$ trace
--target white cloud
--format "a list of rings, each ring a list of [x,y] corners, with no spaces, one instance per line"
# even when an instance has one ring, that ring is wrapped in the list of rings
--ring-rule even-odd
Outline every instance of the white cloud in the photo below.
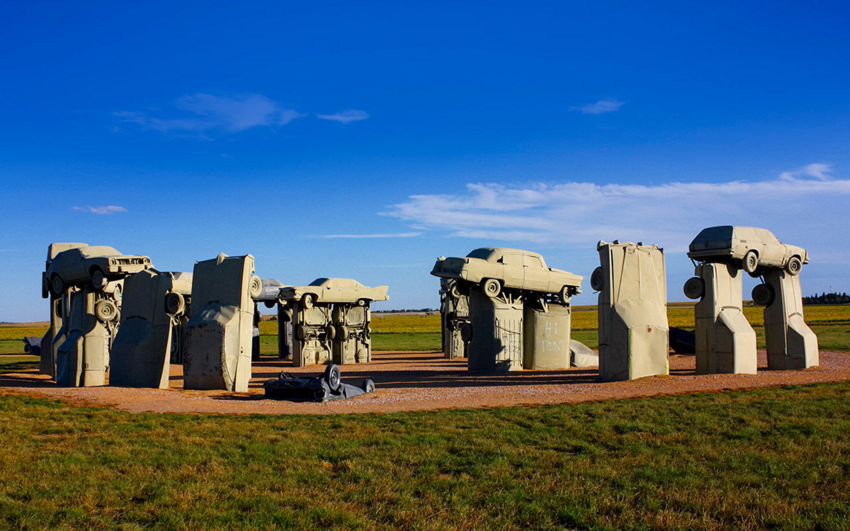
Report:
[[[814,163],[789,172],[784,172],[780,174],[780,179],[788,181],[797,179],[801,177],[811,177],[823,181],[831,180],[831,165],[822,163]]]
[[[279,103],[259,94],[252,94],[236,97],[223,97],[200,93],[183,96],[174,103],[176,111],[171,111],[169,116],[154,116],[149,113],[123,111],[112,114],[122,122],[138,124],[144,128],[166,133],[179,132],[201,133],[209,131],[219,131],[229,133],[234,133],[257,127],[268,127],[284,125],[306,115],[283,107]]]
[[[340,123],[347,124],[354,121],[366,120],[365,119],[369,118],[369,114],[361,110],[345,110],[332,114],[318,114],[317,117],[321,119],[342,122]]]
[[[688,183],[676,182],[656,185],[628,184],[598,184],[589,182],[537,183],[521,186],[487,183],[467,184],[465,193],[438,195],[417,195],[382,214],[402,219],[427,230],[439,231],[454,237],[552,244],[577,244],[616,239],[657,243],[672,251],[682,251],[698,231],[707,226],[731,224],[766,227],[780,238],[821,241],[825,250],[838,241],[850,241],[850,230],[843,221],[850,191],[850,181],[830,178],[830,165],[807,165],[808,171],[787,172],[772,180],[752,182],[744,181]]]
[[[596,115],[616,111],[627,102],[622,102],[615,99],[604,99],[593,103],[577,106],[570,107],[570,110],[582,112],[584,114],[594,114]]]
[[[76,206],[72,207],[72,210],[81,211],[99,215],[113,214],[119,212],[127,212],[126,208],[119,206],[110,205],[108,206],[99,206],[95,207],[91,206],[82,207]]]
[[[393,233],[371,234],[347,234],[325,235],[318,236],[322,238],[336,238],[349,239],[372,238],[408,238],[420,236],[422,232],[407,232],[405,233]]]

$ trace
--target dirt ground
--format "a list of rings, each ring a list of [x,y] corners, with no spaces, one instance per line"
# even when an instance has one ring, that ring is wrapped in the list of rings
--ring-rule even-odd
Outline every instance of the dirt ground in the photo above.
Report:
[[[45,376],[30,372],[0,375],[0,393],[18,393],[112,407],[131,412],[219,413],[234,414],[310,414],[394,412],[401,411],[565,403],[687,393],[719,391],[846,380],[850,380],[850,353],[820,352],[820,367],[799,371],[767,371],[766,353],[760,350],[758,375],[695,375],[695,356],[670,355],[671,374],[625,382],[599,383],[597,368],[573,369],[557,371],[521,371],[495,375],[472,374],[466,371],[466,360],[447,360],[438,352],[375,352],[372,364],[341,366],[343,382],[359,385],[364,377],[374,379],[378,392],[345,401],[322,403],[299,403],[264,399],[262,383],[283,371],[299,374],[318,374],[324,369],[318,366],[294,368],[289,361],[269,359],[254,363],[249,393],[182,390],[182,366],[171,365],[170,388],[165,390],[102,387],[86,388],[59,388]]]

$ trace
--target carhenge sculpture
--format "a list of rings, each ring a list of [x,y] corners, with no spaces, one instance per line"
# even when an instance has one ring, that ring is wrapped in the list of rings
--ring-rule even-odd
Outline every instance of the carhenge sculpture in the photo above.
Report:
[[[723,372],[756,373],[755,335],[746,319],[737,315],[742,307],[741,279],[738,270],[742,269],[754,277],[762,277],[764,283],[755,287],[752,293],[753,302],[765,306],[765,330],[768,354],[768,367],[772,369],[800,369],[818,365],[817,337],[804,322],[799,277],[802,265],[808,262],[808,253],[800,247],[783,244],[767,229],[736,226],[720,226],[707,228],[700,232],[690,245],[688,256],[698,263],[696,267],[697,276],[687,281],[684,293],[691,298],[703,298],[696,308],[698,372]]]
[[[192,291],[192,312],[186,327],[186,346],[183,365],[185,389],[221,389],[239,392],[247,391],[251,373],[252,336],[255,304],[252,297],[261,295],[262,280],[254,274],[254,259],[252,255],[229,257],[221,253],[217,258],[196,263],[194,267]]]
[[[112,247],[70,243],[59,243],[50,245],[43,280],[42,295],[51,297],[51,348],[45,349],[42,355],[52,359],[43,359],[42,366],[46,373],[55,362],[54,374],[57,384],[70,387],[104,385],[110,361],[109,356],[111,343],[117,331],[124,277],[153,267],[148,256],[124,255]]]
[[[110,376],[109,386],[153,388],[168,389],[170,364],[173,358],[180,359],[185,316],[189,314],[193,274],[185,272],[160,272],[150,269],[128,277],[125,282],[119,331],[114,339],[111,351]]]
[[[262,287],[259,296],[252,297],[255,303],[255,325],[253,330],[252,349],[252,361],[258,361],[260,354],[259,327],[259,313],[256,308],[258,304],[262,302],[266,308],[270,308],[278,307],[278,317],[280,317],[281,311],[281,306],[285,305],[285,301],[279,300],[279,292],[285,285],[276,279],[262,278],[261,282]],[[289,357],[289,346],[292,342],[287,343],[287,338],[291,338],[291,322],[278,320],[278,327],[279,331],[278,338],[278,349],[281,359],[285,359]]]
[[[488,247],[474,250],[465,257],[438,258],[431,274],[447,281],[445,288],[448,300],[454,304],[444,305],[445,319],[450,325],[458,327],[462,339],[466,344],[469,370],[488,373],[527,369],[551,369],[568,368],[570,364],[570,301],[572,296],[580,292],[581,276],[546,266],[542,256],[536,253],[515,249]],[[463,297],[468,297],[468,319],[458,319],[457,310]],[[452,305],[456,313],[451,317]],[[447,331],[449,338],[455,332]]]
[[[371,361],[371,321],[370,302],[388,300],[387,286],[367,287],[352,279],[332,278],[319,278],[307,286],[287,287],[280,290],[280,299],[287,302],[283,316],[291,320],[294,333],[292,341],[292,357],[294,366],[333,363],[337,364],[366,363]]]
[[[602,264],[591,275],[591,287],[599,292],[598,311],[599,333],[599,371],[601,381],[630,380],[648,376],[669,374],[666,278],[663,251],[656,244],[651,246],[629,242],[622,243],[616,240],[610,244],[600,240],[597,247]]]

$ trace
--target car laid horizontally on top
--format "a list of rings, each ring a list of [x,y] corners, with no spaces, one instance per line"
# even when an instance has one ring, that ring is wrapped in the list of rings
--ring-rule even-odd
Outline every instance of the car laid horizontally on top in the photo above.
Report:
[[[124,255],[114,248],[107,246],[90,246],[83,244],[57,244],[59,245],[80,246],[66,249],[51,256],[56,249],[49,249],[47,269],[43,278],[43,296],[48,288],[57,296],[62,294],[69,285],[77,285],[89,283],[96,289],[102,289],[112,280],[121,278],[153,267],[149,257],[138,255]]]
[[[791,276],[799,274],[803,264],[808,263],[808,255],[805,249],[792,245],[783,244],[768,230],[754,227],[734,226],[719,226],[703,229],[690,244],[688,257],[697,261],[731,263],[739,266],[751,275],[757,275],[757,269],[767,267],[784,268]]]
[[[453,296],[459,296],[465,285],[480,285],[485,294],[493,298],[498,297],[504,289],[514,289],[534,292],[555,294],[562,303],[566,304],[572,296],[581,292],[580,288],[582,277],[569,272],[548,267],[540,254],[522,250],[497,247],[484,247],[472,251],[465,257],[438,258],[431,274],[437,277],[456,280],[451,288]]]
[[[388,286],[370,287],[365,286],[354,280],[342,278],[318,278],[308,286],[288,287],[282,288],[279,295],[281,299],[299,301],[306,308],[310,308],[315,303],[355,303],[359,305],[364,305],[373,301],[385,301],[389,299],[387,294]]]

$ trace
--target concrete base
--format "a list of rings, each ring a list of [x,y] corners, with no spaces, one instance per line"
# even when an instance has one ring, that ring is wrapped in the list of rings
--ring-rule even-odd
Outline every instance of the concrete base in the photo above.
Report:
[[[799,276],[792,276],[783,270],[773,269],[763,273],[763,278],[773,296],[772,302],[765,307],[764,316],[769,368],[779,370],[795,370],[808,368],[819,365],[819,353],[817,337],[804,321],[802,299]]]
[[[470,371],[492,373],[522,370],[523,366],[523,304],[519,300],[508,302],[503,298],[495,299],[488,297],[477,287],[473,287],[469,294],[471,336],[467,348],[469,358],[468,367]]]

